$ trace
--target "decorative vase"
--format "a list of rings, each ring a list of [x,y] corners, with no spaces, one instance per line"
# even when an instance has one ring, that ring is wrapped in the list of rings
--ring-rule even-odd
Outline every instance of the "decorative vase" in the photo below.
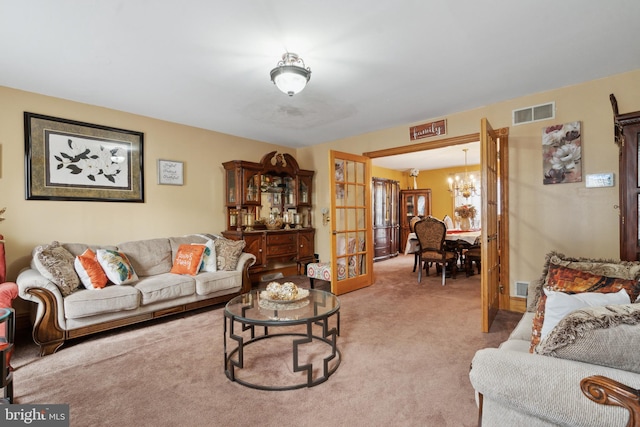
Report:
[[[470,218],[460,218],[460,229],[464,231],[467,231],[471,229],[471,223]]]
[[[418,188],[417,184],[417,180],[415,176],[413,178],[413,183],[414,189],[417,189]]]

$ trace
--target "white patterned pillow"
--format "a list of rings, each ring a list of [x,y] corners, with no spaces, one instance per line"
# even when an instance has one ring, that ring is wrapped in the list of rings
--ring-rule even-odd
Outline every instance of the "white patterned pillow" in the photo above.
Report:
[[[216,249],[213,240],[210,239],[204,244],[205,248],[204,255],[201,263],[199,271],[209,272],[213,272],[217,271]],[[199,243],[192,243],[193,246]]]
[[[129,284],[137,281],[138,277],[133,268],[130,262],[124,253],[112,250],[102,249],[98,249],[96,253],[97,258],[105,273],[111,282],[117,285]]]
[[[55,240],[49,245],[44,245],[36,247],[34,251],[33,261],[36,268],[42,276],[54,283],[60,290],[62,296],[67,296],[74,292],[80,285],[80,280],[75,271],[74,266],[75,257]]]

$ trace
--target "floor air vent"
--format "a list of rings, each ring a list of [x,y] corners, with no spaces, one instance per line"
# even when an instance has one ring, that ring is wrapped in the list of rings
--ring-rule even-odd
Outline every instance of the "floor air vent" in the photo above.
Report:
[[[529,283],[527,282],[520,281],[516,281],[515,286],[516,284],[516,297],[520,297],[525,298],[527,297]]]
[[[551,119],[555,117],[555,102],[550,102],[550,103],[527,107],[515,110],[512,111],[512,119],[513,125],[518,125],[543,120]]]

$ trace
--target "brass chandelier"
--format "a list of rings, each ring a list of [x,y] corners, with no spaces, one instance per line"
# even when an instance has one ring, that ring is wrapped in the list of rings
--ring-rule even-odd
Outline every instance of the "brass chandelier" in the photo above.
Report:
[[[449,190],[452,194],[452,196],[461,196],[467,199],[473,195],[479,195],[479,186],[476,181],[473,175],[468,174],[467,167],[467,155],[468,149],[463,149],[465,156],[465,167],[464,178],[462,179],[457,175],[453,178],[449,177],[448,180]]]

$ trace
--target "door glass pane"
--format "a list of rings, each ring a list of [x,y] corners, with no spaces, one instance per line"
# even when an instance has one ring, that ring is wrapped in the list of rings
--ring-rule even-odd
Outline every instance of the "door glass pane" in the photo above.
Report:
[[[346,208],[347,214],[347,220],[346,229],[351,230],[355,230],[356,228],[356,212],[357,210],[353,208],[348,208],[347,210]]]
[[[355,181],[358,183],[365,183],[365,171],[364,164],[362,163],[356,163],[356,177]]]
[[[366,209],[362,208],[358,208],[357,210],[356,208],[357,222],[357,229],[360,230],[364,230],[366,227],[366,219],[365,217],[366,213]]]
[[[352,206],[356,204],[356,185],[354,184],[348,183],[350,184],[347,184],[346,199],[347,197],[346,203],[347,205]]]
[[[360,164],[351,161],[347,161],[347,181],[352,182],[358,182],[362,183],[363,182],[358,180],[358,175],[357,171]]]

